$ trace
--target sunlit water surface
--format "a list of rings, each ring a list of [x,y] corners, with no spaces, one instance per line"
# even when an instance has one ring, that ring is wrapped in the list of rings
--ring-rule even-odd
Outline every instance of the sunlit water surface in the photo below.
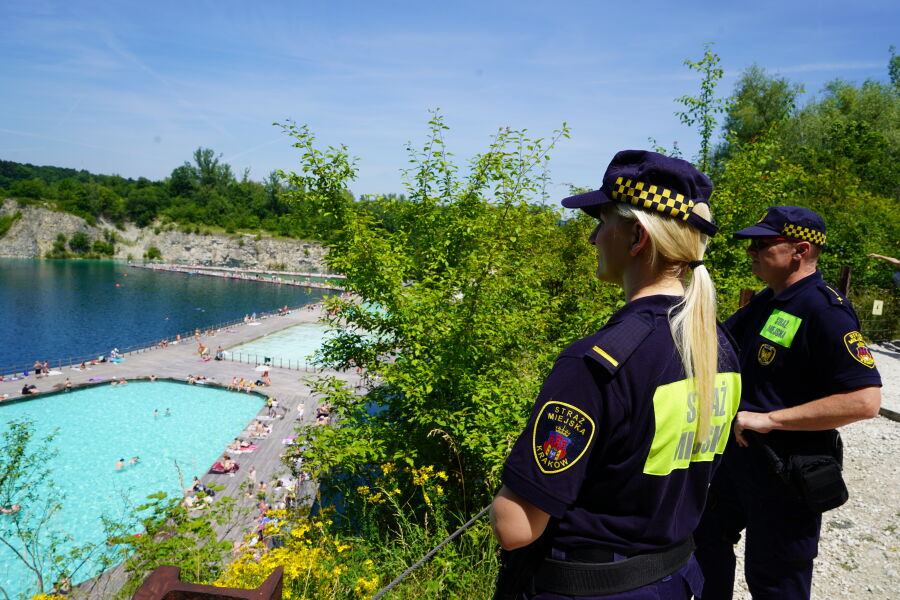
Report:
[[[27,418],[35,421],[39,439],[59,429],[54,447],[60,452],[50,465],[56,486],[65,494],[62,510],[53,521],[53,526],[69,533],[79,542],[103,541],[101,515],[121,516],[126,502],[140,504],[147,495],[161,490],[171,494],[181,494],[176,462],[188,484],[194,475],[201,476],[216,461],[227,443],[236,437],[261,408],[262,400],[256,396],[176,383],[158,382],[133,382],[123,386],[100,386],[0,406],[0,425],[5,433],[8,421]],[[6,549],[0,549],[0,581],[10,595],[30,591],[27,573]],[[74,583],[87,579],[97,573],[88,565],[71,577]],[[121,458],[128,459],[139,455],[140,463],[115,471],[115,463]],[[172,416],[163,416],[168,407]],[[10,519],[10,515],[0,515],[0,519]],[[161,415],[154,419],[154,409]]]

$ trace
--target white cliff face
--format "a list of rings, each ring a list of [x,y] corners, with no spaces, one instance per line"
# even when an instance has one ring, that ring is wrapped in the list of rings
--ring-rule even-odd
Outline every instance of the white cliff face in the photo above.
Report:
[[[84,232],[91,240],[102,239],[104,230],[114,231],[118,239],[114,258],[140,261],[151,246],[158,248],[165,262],[171,263],[313,272],[328,272],[323,258],[327,251],[315,242],[276,239],[243,234],[228,235],[187,233],[176,228],[165,231],[152,227],[138,228],[128,223],[122,231],[108,223],[98,222],[96,227],[89,225],[84,219],[67,213],[55,212],[39,206],[19,206],[15,200],[5,199],[0,207],[0,215],[9,215],[21,210],[22,215],[0,240],[0,257],[43,258],[50,251],[57,237],[61,232],[69,241],[75,233]]]

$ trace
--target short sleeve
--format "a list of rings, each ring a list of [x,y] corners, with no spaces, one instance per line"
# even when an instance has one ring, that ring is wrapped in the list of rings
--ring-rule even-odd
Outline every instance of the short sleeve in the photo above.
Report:
[[[604,412],[603,386],[583,358],[560,357],[544,383],[526,427],[518,439],[504,465],[503,483],[514,492],[547,513],[560,519],[577,497],[585,478],[587,466],[597,444],[598,432],[601,428],[600,417]]]
[[[855,388],[881,384],[881,379],[876,366],[874,357],[859,330],[859,323],[854,314],[844,307],[833,306],[815,314],[811,319],[809,339],[810,355],[816,358],[816,369],[822,378],[823,387],[830,393],[838,393]]]

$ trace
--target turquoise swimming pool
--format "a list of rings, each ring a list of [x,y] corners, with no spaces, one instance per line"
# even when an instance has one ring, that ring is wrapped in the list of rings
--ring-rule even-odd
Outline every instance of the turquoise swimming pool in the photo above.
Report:
[[[328,329],[325,325],[314,323],[308,323],[294,326],[265,336],[256,340],[228,349],[236,357],[249,357],[251,362],[263,362],[267,357],[273,359],[276,366],[279,360],[283,361],[286,366],[288,361],[303,365],[309,363],[309,357],[319,348]]]
[[[263,402],[258,396],[234,393],[212,388],[159,381],[155,382],[133,382],[125,386],[101,386],[0,406],[0,426],[5,432],[8,421],[26,418],[35,421],[39,438],[59,428],[55,446],[60,453],[51,464],[55,484],[66,494],[62,511],[55,517],[54,524],[80,542],[103,540],[100,514],[120,515],[124,504],[123,497],[139,505],[149,494],[162,490],[170,494],[181,494],[175,462],[181,469],[187,485],[194,475],[203,475],[221,453],[225,445],[238,435],[260,410]],[[28,574],[4,547],[0,552],[0,583],[12,597],[31,590]],[[121,471],[114,468],[120,458],[128,459],[139,455],[140,462]],[[75,584],[97,574],[85,567],[71,578]],[[171,410],[171,417],[164,416],[166,408]],[[154,409],[161,415],[154,419]]]

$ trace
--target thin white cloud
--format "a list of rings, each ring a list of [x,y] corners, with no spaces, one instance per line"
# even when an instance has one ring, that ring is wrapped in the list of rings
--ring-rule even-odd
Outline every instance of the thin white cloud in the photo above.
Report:
[[[0,133],[6,133],[8,134],[47,140],[89,148],[106,152],[117,152],[117,149],[104,147],[86,143],[75,140],[45,135],[0,128]]]
[[[820,63],[812,63],[781,67],[774,67],[766,70],[776,74],[787,73],[837,72],[844,71],[882,69],[886,68],[887,60],[880,62],[852,61]]]
[[[223,158],[223,162],[229,163],[240,157],[253,153],[263,148],[279,143],[284,143],[286,139],[284,136],[275,138],[243,151],[231,155],[227,157]]]
[[[0,155],[6,154],[37,151],[46,149],[46,146],[32,146],[30,147],[8,148],[4,148],[0,147]]]

